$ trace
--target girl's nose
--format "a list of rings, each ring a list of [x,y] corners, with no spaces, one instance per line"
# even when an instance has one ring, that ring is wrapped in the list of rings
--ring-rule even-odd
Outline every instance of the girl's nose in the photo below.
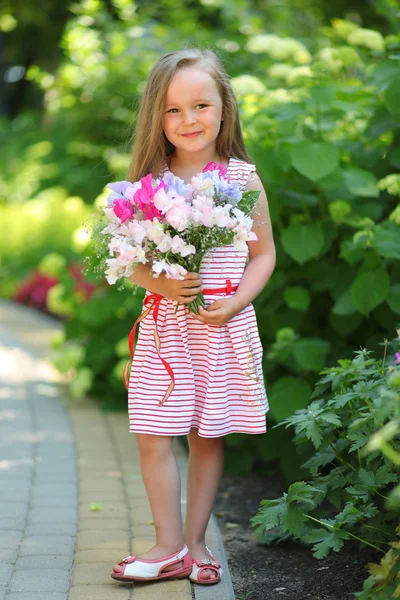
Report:
[[[196,117],[194,113],[190,111],[190,112],[184,114],[184,123],[187,124],[193,124],[197,122]]]

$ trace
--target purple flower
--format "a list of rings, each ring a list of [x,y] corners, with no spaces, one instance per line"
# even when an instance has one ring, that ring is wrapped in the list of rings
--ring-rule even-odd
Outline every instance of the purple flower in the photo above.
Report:
[[[395,364],[400,364],[400,352],[396,352],[395,355]]]

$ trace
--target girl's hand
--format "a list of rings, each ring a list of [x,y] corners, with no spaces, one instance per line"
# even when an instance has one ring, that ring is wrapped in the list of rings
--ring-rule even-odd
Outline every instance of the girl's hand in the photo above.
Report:
[[[192,313],[190,313],[192,317],[199,321],[213,325],[220,326],[225,324],[232,318],[238,314],[241,310],[236,301],[234,295],[233,297],[216,300],[205,309],[199,306],[199,315]]]
[[[195,300],[197,296],[202,290],[202,281],[198,273],[188,272],[183,280],[169,279],[163,274],[154,280],[156,283],[157,288],[156,292],[167,298],[182,304],[186,304]]]

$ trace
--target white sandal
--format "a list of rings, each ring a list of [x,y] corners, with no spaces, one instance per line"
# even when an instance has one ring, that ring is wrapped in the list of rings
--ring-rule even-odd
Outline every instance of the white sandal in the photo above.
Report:
[[[189,580],[193,583],[209,585],[219,583],[223,570],[220,563],[214,557],[208,547],[205,548],[210,556],[210,558],[198,560],[192,560],[192,568],[191,572],[189,576]],[[205,579],[201,577],[201,573],[206,569],[210,569],[214,571],[217,575],[216,577],[209,579]]]
[[[185,578],[191,574],[192,566],[192,558],[186,544],[176,553],[160,559],[138,559],[134,556],[129,556],[125,558],[118,564],[122,566],[122,570],[118,573],[114,572],[110,575],[114,579],[127,582],[134,581],[151,581],[171,578]],[[179,563],[183,560],[183,566],[171,571],[165,571],[164,567]]]

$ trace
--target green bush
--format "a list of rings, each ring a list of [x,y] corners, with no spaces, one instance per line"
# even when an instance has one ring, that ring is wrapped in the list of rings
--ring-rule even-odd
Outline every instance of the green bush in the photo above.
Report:
[[[340,360],[337,367],[325,369],[314,390],[313,400],[307,408],[299,410],[276,426],[295,429],[294,443],[300,456],[311,454],[303,465],[307,472],[307,480],[292,483],[282,497],[274,500],[262,500],[258,514],[251,521],[260,541],[266,543],[291,538],[312,546],[314,557],[322,559],[332,550],[338,552],[347,540],[355,540],[371,547],[385,556],[381,565],[370,566],[372,576],[366,582],[360,598],[397,598],[400,590],[400,544],[394,540],[400,512],[400,491],[398,472],[400,461],[400,330],[399,335],[390,345],[386,344],[383,358],[373,358],[370,351],[364,350],[357,351],[354,360]],[[384,590],[385,596],[368,595],[370,591]]]

